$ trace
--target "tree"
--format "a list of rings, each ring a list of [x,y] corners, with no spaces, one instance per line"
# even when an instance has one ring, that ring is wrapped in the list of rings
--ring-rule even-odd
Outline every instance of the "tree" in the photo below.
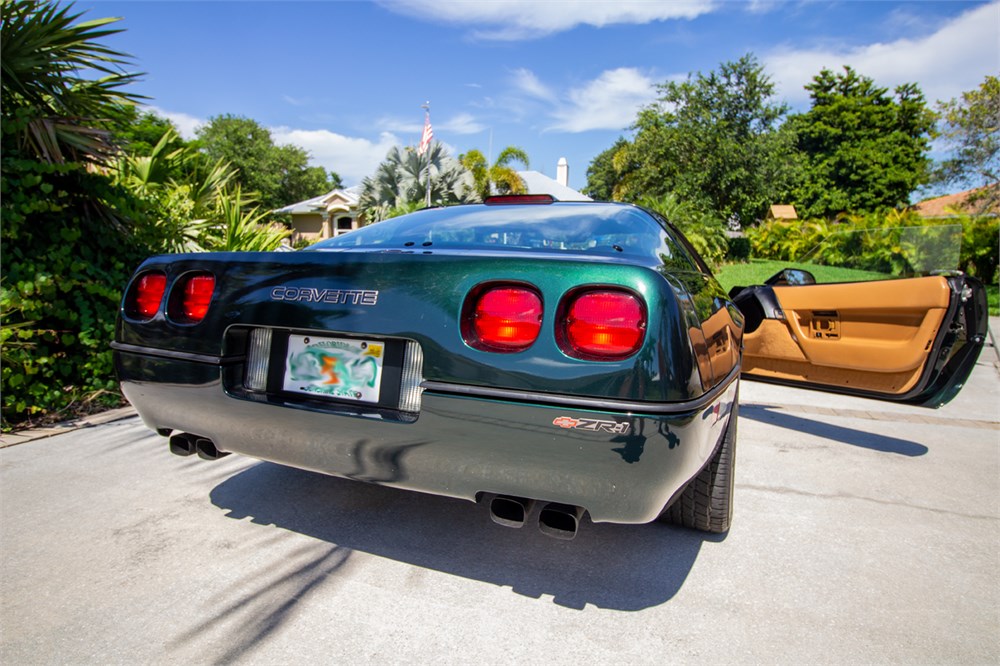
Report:
[[[275,145],[269,130],[250,118],[226,114],[210,118],[209,123],[198,128],[197,134],[205,154],[214,162],[222,160],[238,170],[237,181],[245,191],[256,193],[257,199],[267,211],[326,193],[341,183],[338,175],[333,181],[322,167],[308,167],[309,155],[305,150],[291,145]]]
[[[934,126],[934,115],[927,107],[919,87],[910,83],[898,86],[892,97],[869,77],[861,76],[848,66],[842,74],[823,69],[806,88],[810,93],[812,105],[809,111],[791,118],[790,123],[797,137],[797,146],[804,156],[803,179],[795,191],[794,201],[798,210],[806,215],[831,217],[843,212],[863,213],[906,206],[914,189],[928,181],[930,161],[928,157],[930,135]]]
[[[958,98],[938,104],[942,122],[941,137],[949,153],[949,157],[940,162],[934,179],[940,184],[961,184],[983,187],[978,196],[971,201],[974,213],[993,209],[1000,205],[1000,186],[996,185],[1000,179],[1000,77],[987,75],[978,89],[965,92]]]
[[[136,155],[149,155],[165,134],[173,131],[173,137],[167,148],[174,150],[186,145],[173,122],[150,111],[145,111],[136,105],[130,104],[117,107],[117,112],[113,118],[113,140],[120,151]]]
[[[104,28],[119,19],[109,18],[76,23],[81,14],[69,14],[72,4],[61,8],[57,4],[38,0],[4,0],[0,47],[4,118],[11,126],[5,127],[3,135],[17,141],[19,147],[44,163],[89,162],[103,164],[113,157],[116,149],[106,119],[109,111],[119,104],[132,104],[138,96],[121,91],[122,87],[134,81],[138,74],[123,71],[129,60],[128,56],[103,46],[96,41],[122,31]]]
[[[253,200],[244,197],[239,185],[216,199],[213,224],[208,224],[205,245],[212,251],[270,251],[276,249],[282,240],[292,233],[288,230],[278,225],[270,225],[266,223],[267,211],[261,212],[259,206],[253,206]]]
[[[689,201],[681,201],[674,193],[657,197],[644,197],[635,203],[658,213],[680,230],[702,258],[711,266],[716,267],[725,259],[728,247],[725,222],[711,214],[698,211]]]
[[[614,152],[611,159],[618,178],[613,196],[627,200],[674,193],[682,199],[725,219],[735,219],[747,223],[761,217],[771,203],[781,198],[788,189],[791,176],[788,157],[793,138],[778,128],[788,109],[785,104],[771,102],[775,87],[755,57],[748,54],[736,61],[721,64],[717,70],[706,74],[698,73],[682,82],[669,81],[657,86],[660,95],[657,102],[641,110],[633,127],[635,139]]]
[[[603,201],[613,200],[616,188],[619,184],[621,179],[619,172],[614,168],[614,155],[627,146],[629,142],[623,137],[619,137],[611,147],[603,151],[593,159],[587,170],[587,185],[583,188],[582,193],[596,200]]]
[[[212,251],[265,251],[275,249],[291,231],[266,223],[267,211],[262,212],[252,197],[244,194],[238,184],[234,184],[237,173],[227,162],[219,161],[208,167],[205,156],[194,145],[184,142],[170,128],[147,155],[122,153],[113,174],[115,182],[126,188],[135,198],[145,223],[136,229],[145,246],[155,253]],[[172,148],[179,141],[180,148]]]
[[[135,233],[152,253],[195,252],[207,249],[204,240],[210,226],[209,219],[236,173],[227,163],[220,161],[206,168],[207,158],[194,146],[182,141],[173,129],[169,129],[146,154],[122,152],[112,173],[114,180],[131,193],[137,203],[137,216],[142,218],[143,224],[136,226]]]
[[[518,161],[523,164],[525,168],[529,168],[529,160],[525,150],[515,146],[508,146],[502,150],[491,166],[487,159],[479,150],[473,149],[459,156],[459,161],[472,175],[475,184],[474,188],[481,201],[494,194],[521,194],[526,192],[525,184],[511,164]]]
[[[416,151],[409,147],[401,149],[397,146],[390,148],[385,159],[377,168],[373,175],[363,179],[359,199],[359,207],[367,224],[390,218],[393,213],[409,212],[425,204],[428,178],[430,183],[432,205],[448,205],[473,201],[478,196],[474,189],[473,175],[458,161],[451,157],[440,142],[433,142],[423,155],[418,155]]]
[[[3,280],[0,286],[0,342],[5,352],[0,374],[3,429],[35,416],[56,413],[82,403],[118,400],[110,347],[122,288],[144,251],[127,229],[134,202],[105,175],[117,151],[109,122],[120,105],[133,103],[135,97],[121,90],[136,77],[124,71],[130,58],[101,44],[100,40],[121,31],[107,28],[117,19],[80,20],[70,6],[35,0],[2,3],[3,21],[0,30],[0,95],[3,101],[0,117],[0,212],[2,216]]]

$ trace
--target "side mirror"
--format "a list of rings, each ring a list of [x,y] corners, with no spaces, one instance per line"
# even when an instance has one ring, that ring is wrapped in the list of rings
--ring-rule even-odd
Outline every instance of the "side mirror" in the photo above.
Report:
[[[771,277],[764,283],[769,286],[789,286],[812,285],[816,284],[816,279],[810,272],[801,269],[787,268]]]

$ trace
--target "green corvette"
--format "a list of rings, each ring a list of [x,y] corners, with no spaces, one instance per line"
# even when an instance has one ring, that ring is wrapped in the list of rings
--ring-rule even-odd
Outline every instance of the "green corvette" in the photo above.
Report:
[[[549,196],[494,197],[484,204],[425,210],[362,228],[295,253],[218,253],[152,257],[139,267],[126,290],[113,346],[122,389],[148,426],[168,438],[173,453],[214,459],[232,452],[336,476],[483,503],[496,523],[516,527],[531,523],[555,538],[573,538],[585,512],[593,522],[646,523],[657,519],[715,533],[730,528],[740,375],[937,407],[955,394],[974,364],[985,333],[985,299],[981,285],[964,277],[933,276],[893,282],[897,290],[870,291],[872,283],[793,286],[794,278],[726,294],[684,238],[662,218],[632,204],[554,202]]]

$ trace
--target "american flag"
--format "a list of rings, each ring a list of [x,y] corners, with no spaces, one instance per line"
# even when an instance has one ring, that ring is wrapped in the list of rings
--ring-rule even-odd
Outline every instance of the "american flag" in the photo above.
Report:
[[[420,143],[418,149],[418,156],[421,156],[428,150],[433,138],[433,132],[429,117],[429,111],[425,115],[425,123]]]

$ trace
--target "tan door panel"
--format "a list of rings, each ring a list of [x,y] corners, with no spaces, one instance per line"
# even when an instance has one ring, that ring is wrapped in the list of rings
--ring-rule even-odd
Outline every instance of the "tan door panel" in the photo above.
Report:
[[[950,289],[945,277],[934,276],[907,279],[798,286],[775,286],[774,291],[785,309],[822,309],[855,308],[881,311],[887,308],[896,308],[926,310],[932,308],[947,308],[950,301]]]
[[[948,309],[951,291],[947,281],[943,276],[902,280],[841,284],[775,287],[773,291],[784,314],[785,320],[766,320],[755,332],[745,335],[744,372],[768,377],[897,394],[905,392],[918,381]]]

